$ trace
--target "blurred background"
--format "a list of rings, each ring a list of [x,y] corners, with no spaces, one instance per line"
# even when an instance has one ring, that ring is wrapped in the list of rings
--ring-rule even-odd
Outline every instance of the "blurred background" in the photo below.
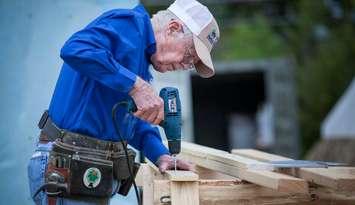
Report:
[[[153,83],[157,91],[163,86],[175,86],[179,88],[183,107],[183,139],[190,141],[228,151],[234,148],[255,148],[299,159],[313,159],[355,163],[355,0],[201,0],[215,16],[220,26],[221,39],[213,53],[216,71],[216,75],[210,79],[202,79],[194,72],[181,72],[162,74],[153,72],[155,79]],[[0,70],[0,93],[2,97],[0,103],[1,122],[0,127],[0,173],[2,180],[0,187],[0,204],[33,204],[29,195],[27,179],[27,162],[33,153],[38,133],[37,122],[43,110],[47,108],[57,79],[62,61],[59,57],[59,51],[66,39],[103,12],[116,8],[131,8],[138,4],[137,0],[0,0]],[[168,0],[141,0],[151,14],[170,5],[174,1]],[[126,198],[116,196],[110,204],[135,204],[135,198],[133,192]]]

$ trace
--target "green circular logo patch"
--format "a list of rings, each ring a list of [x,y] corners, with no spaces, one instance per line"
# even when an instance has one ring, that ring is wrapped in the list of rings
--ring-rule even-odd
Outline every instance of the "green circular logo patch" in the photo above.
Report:
[[[98,186],[101,180],[101,174],[100,170],[94,167],[90,167],[92,168],[88,168],[85,172],[83,178],[84,185],[89,188],[94,188]]]

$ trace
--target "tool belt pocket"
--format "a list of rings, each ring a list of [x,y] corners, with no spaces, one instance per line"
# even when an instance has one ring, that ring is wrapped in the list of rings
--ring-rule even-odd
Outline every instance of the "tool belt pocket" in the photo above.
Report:
[[[124,152],[117,152],[112,155],[114,178],[118,180],[124,180],[129,178],[130,176],[129,170],[128,167],[127,158]],[[136,154],[132,149],[127,149],[128,156],[129,162],[130,167],[131,165],[131,170],[133,170],[134,162],[134,161]]]
[[[112,195],[113,173],[113,163],[111,160],[107,160],[107,157],[103,151],[89,149],[66,144],[59,141],[55,141],[49,156],[48,168],[46,174],[46,182],[58,181],[62,190],[60,190],[64,196],[79,195],[84,195],[100,197],[108,197]],[[53,190],[53,192],[58,192],[58,190]]]

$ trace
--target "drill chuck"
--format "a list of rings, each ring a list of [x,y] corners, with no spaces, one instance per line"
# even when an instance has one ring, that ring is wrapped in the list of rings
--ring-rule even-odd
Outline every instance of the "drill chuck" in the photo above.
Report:
[[[168,140],[168,147],[171,154],[174,155],[179,154],[181,150],[181,141],[179,140]]]

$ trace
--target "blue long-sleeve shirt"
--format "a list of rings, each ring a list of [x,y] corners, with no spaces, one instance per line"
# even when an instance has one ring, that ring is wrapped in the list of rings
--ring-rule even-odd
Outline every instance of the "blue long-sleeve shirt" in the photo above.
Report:
[[[129,99],[128,93],[132,88],[137,76],[147,81],[152,79],[149,69],[151,55],[157,50],[153,31],[149,16],[142,4],[132,9],[117,9],[104,13],[84,28],[70,37],[61,50],[60,56],[64,61],[49,108],[49,114],[54,122],[61,128],[91,136],[100,139],[111,141],[120,141],[115,131],[111,115],[111,110],[115,103]],[[147,158],[154,162],[162,155],[170,153],[161,142],[161,138],[157,128],[127,113],[124,109],[119,109],[117,116],[120,131],[129,144],[135,148],[142,151]]]

